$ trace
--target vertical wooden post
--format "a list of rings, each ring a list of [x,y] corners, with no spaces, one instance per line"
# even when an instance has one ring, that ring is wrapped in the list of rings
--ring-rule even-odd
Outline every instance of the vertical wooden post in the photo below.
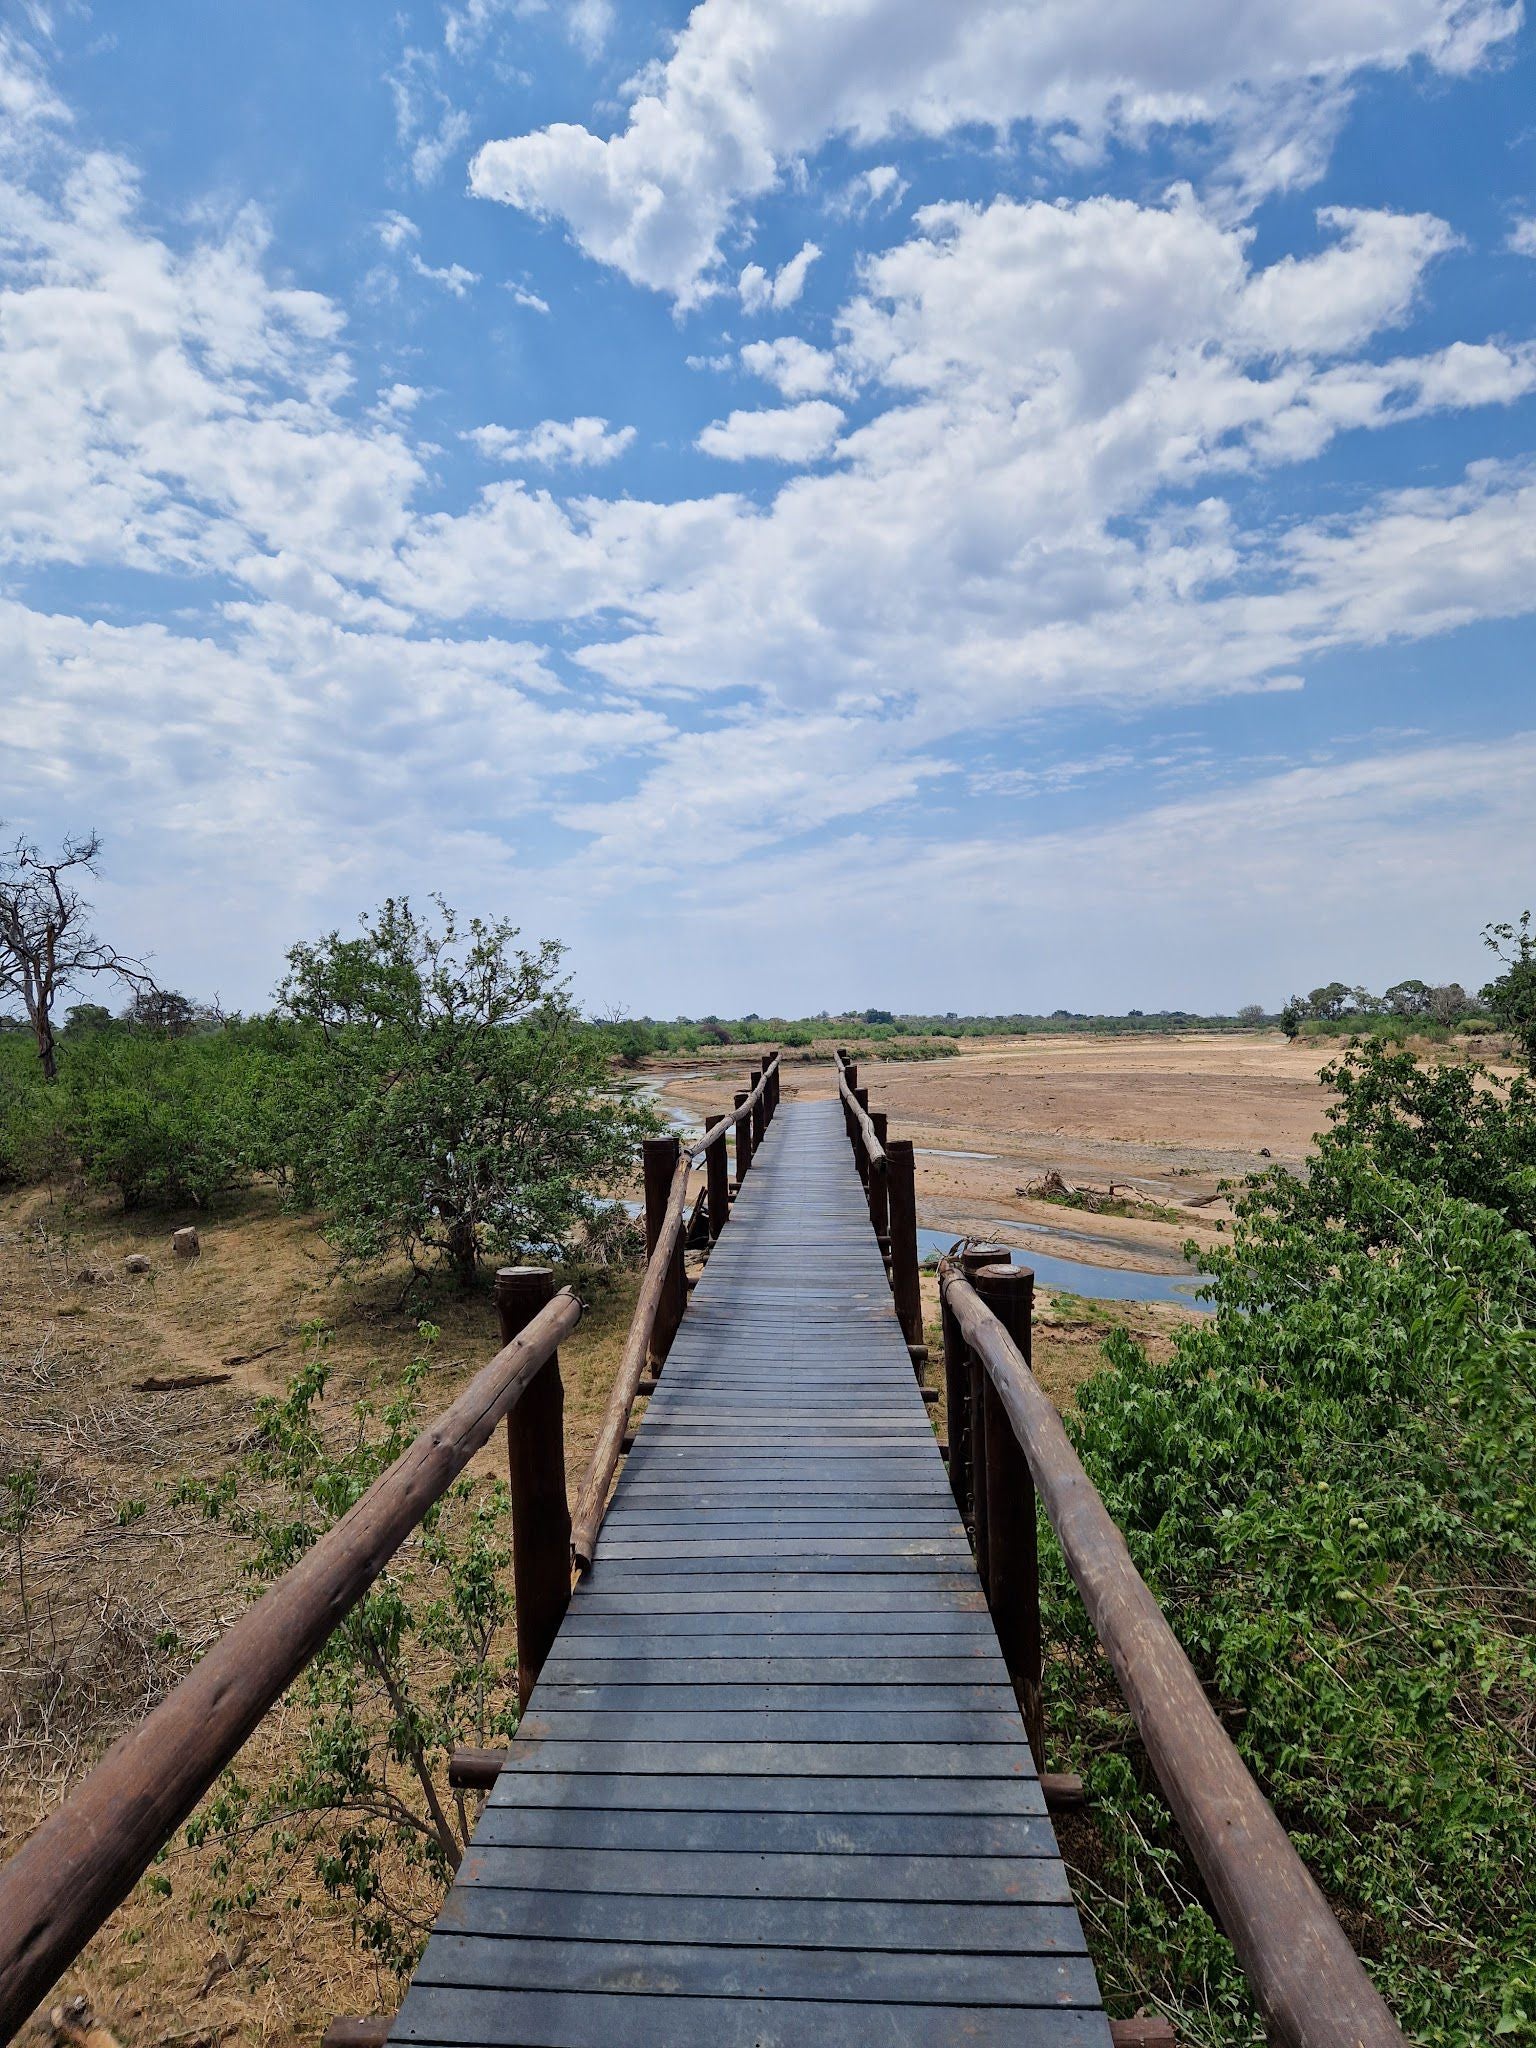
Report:
[[[974,1537],[979,1529],[977,1557],[980,1571],[986,1519],[983,1505],[987,1478],[983,1455],[977,1446],[984,1441],[985,1415],[976,1413],[981,1400],[980,1369],[951,1317],[943,1322],[952,1481],[958,1462],[962,1485],[955,1498]],[[959,1261],[963,1275],[973,1282],[978,1272],[989,1265],[1010,1263],[1009,1248],[998,1244],[970,1244],[961,1251]]]
[[[855,1121],[854,1132],[854,1151],[855,1161],[861,1180],[867,1187],[870,1175],[870,1165],[861,1130]],[[861,1109],[868,1113],[869,1101],[869,1092],[867,1088],[861,1087],[853,1091],[855,1099]]]
[[[949,1445],[948,1473],[957,1508],[966,1527],[972,1526],[974,1516],[969,1451],[969,1363],[968,1350],[956,1319],[941,1295],[941,1323],[946,1403],[946,1421]]]
[[[890,1233],[888,1184],[886,1172],[870,1173],[867,1181],[871,1222],[883,1255],[889,1258],[891,1240]],[[885,1148],[888,1138],[888,1117],[886,1112],[871,1112],[871,1121],[877,1141]]]
[[[896,1310],[908,1345],[922,1343],[923,1333],[915,1199],[915,1167],[912,1140],[890,1140],[886,1146],[889,1220],[891,1239],[892,1287]]]
[[[777,1050],[773,1056],[770,1085],[768,1093],[768,1114],[770,1119],[776,1113],[780,1100],[780,1085],[782,1052]]]
[[[763,1097],[759,1094],[753,1104],[751,1113],[752,1125],[752,1138],[754,1152],[763,1142],[766,1126]],[[754,1068],[749,1075],[749,1094],[756,1090],[762,1078],[762,1069]]]
[[[1000,1644],[1018,1695],[1037,1771],[1044,1769],[1043,1667],[1035,1490],[1028,1463],[989,1374],[983,1373],[988,1514],[988,1568],[984,1579]],[[1028,1363],[1032,1361],[1033,1272],[1013,1265],[987,1265],[971,1276],[976,1292],[1002,1323]]]
[[[735,1124],[736,1171],[735,1176],[737,1188],[741,1187],[752,1161],[753,1147],[750,1112],[744,1110],[749,1091],[739,1091],[733,1095],[733,1105],[737,1113]]]
[[[986,1379],[985,1369],[972,1349],[967,1347],[967,1406],[972,1504],[971,1530],[978,1576],[985,1592],[990,1581],[990,1504],[988,1490]]]
[[[654,1251],[660,1235],[672,1183],[680,1155],[680,1141],[676,1135],[643,1140],[642,1152],[646,1221],[647,1259]],[[654,1328],[652,1355],[657,1364],[664,1362],[684,1312],[687,1297],[680,1238],[659,1306]]]
[[[557,1354],[551,1354],[507,1417],[519,1707],[524,1709],[568,1607],[571,1583],[571,1526],[564,1469],[563,1392]],[[555,1295],[554,1274],[546,1267],[507,1267],[496,1273],[495,1295],[502,1345],[510,1343]]]
[[[718,1239],[725,1225],[729,1211],[729,1166],[726,1148],[726,1135],[723,1130],[706,1149],[707,1203],[710,1236],[712,1241]]]

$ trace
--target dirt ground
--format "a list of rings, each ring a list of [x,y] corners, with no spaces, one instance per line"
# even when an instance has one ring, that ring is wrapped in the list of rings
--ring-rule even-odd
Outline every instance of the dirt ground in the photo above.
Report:
[[[953,1057],[927,1061],[863,1061],[859,1070],[874,1107],[887,1111],[890,1133],[915,1141],[919,1223],[958,1234],[979,1232],[1102,1265],[1156,1271],[1181,1270],[1184,1242],[1219,1243],[1217,1224],[1231,1215],[1218,1186],[1274,1162],[1297,1167],[1323,1122],[1329,1099],[1317,1076],[1338,1049],[1292,1044],[1278,1032],[1147,1037],[1048,1037],[968,1043]],[[1029,1198],[1020,1191],[1054,1168],[1070,1185],[1125,1188],[1173,1217],[1100,1215]],[[702,1112],[720,1110],[721,1081],[694,1068],[663,1084],[661,1099]],[[834,1092],[830,1064],[793,1059],[783,1064],[783,1096],[817,1098]],[[1033,1226],[1028,1232],[997,1227],[1008,1223]]]
[[[142,1716],[242,1610],[249,1596],[237,1543],[174,1495],[182,1480],[216,1480],[248,1447],[259,1398],[280,1392],[301,1358],[303,1324],[319,1317],[332,1327],[332,1378],[323,1403],[334,1429],[348,1429],[354,1401],[390,1390],[422,1347],[413,1311],[399,1306],[400,1280],[337,1283],[314,1221],[288,1216],[263,1192],[198,1217],[202,1256],[184,1265],[170,1255],[171,1224],[192,1218],[126,1218],[100,1203],[71,1207],[35,1191],[0,1199],[0,1509],[11,1505],[5,1479],[37,1461],[40,1498],[24,1533],[0,1536],[0,1860],[9,1855],[114,1737]],[[141,1884],[50,1997],[49,2006],[83,1994],[125,2048],[229,2042],[312,2048],[332,2015],[393,2009],[399,1993],[355,1946],[344,1916],[301,1857],[280,1911],[259,1903],[216,1933],[210,1921],[211,1851],[190,1850],[179,1833],[157,1875],[171,1880],[169,1899]],[[589,1455],[632,1308],[637,1277],[626,1272],[603,1288],[584,1286],[589,1312],[561,1355],[571,1487]],[[437,1413],[497,1348],[494,1309],[486,1294],[436,1296],[420,1307],[440,1327],[422,1412]],[[279,1704],[240,1756],[241,1777],[258,1786],[280,1770],[291,1729]],[[498,1432],[470,1470],[487,1477],[504,1473],[504,1441]],[[129,1276],[122,1263],[132,1253],[150,1257],[150,1273]],[[44,2024],[22,2035],[29,2044],[57,2038]],[[213,1380],[153,1390],[149,1382]]]

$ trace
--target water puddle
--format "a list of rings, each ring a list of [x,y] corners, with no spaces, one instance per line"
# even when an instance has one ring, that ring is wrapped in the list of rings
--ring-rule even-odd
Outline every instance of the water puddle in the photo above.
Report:
[[[1205,1313],[1214,1313],[1214,1305],[1198,1298],[1196,1290],[1204,1284],[1202,1276],[1191,1272],[1188,1276],[1110,1267],[1056,1256],[1028,1247],[1008,1246],[1012,1264],[1030,1266],[1041,1289],[1055,1289],[1091,1299],[1168,1302]],[[942,1231],[919,1227],[917,1234],[920,1260],[929,1261],[947,1253],[959,1239],[955,1230]],[[1009,1224],[1010,1229],[1025,1227]]]

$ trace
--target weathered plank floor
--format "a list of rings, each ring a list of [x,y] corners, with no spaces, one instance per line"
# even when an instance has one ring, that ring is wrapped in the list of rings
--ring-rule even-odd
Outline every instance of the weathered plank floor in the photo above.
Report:
[[[802,2048],[807,2044],[1016,2044],[1016,2048],[1106,2048],[1108,2029],[1011,1690],[904,1345],[836,1104],[782,1105],[688,1310],[609,1511],[593,1571],[579,1589],[390,2037],[398,2043],[605,2048]]]

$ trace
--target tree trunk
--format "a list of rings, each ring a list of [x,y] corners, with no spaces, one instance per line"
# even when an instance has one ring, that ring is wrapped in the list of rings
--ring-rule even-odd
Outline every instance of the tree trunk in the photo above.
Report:
[[[478,1254],[475,1228],[471,1219],[459,1218],[450,1225],[447,1240],[450,1261],[460,1288],[467,1290],[474,1286],[478,1272]]]
[[[32,1018],[39,1057],[45,1081],[54,1083],[58,1076],[58,1069],[55,1040],[51,1019],[46,1010],[38,1010]]]

